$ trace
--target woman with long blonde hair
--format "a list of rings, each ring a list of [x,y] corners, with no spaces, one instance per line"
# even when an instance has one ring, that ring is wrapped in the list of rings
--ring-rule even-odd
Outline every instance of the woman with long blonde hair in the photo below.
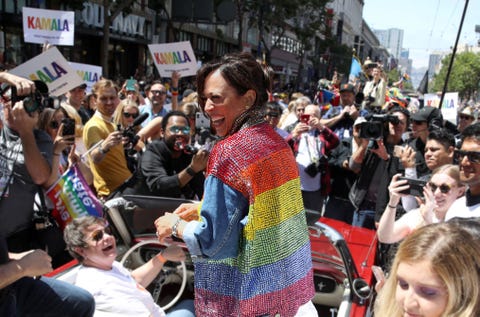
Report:
[[[400,317],[405,316],[440,317],[467,317],[480,316],[480,293],[479,289],[480,273],[480,251],[478,247],[479,237],[479,224],[475,225],[477,229],[472,228],[471,222],[468,226],[462,226],[462,221],[472,221],[470,220],[460,220],[428,225],[420,228],[406,238],[400,245],[394,260],[390,274],[379,294],[374,312],[376,316]]]

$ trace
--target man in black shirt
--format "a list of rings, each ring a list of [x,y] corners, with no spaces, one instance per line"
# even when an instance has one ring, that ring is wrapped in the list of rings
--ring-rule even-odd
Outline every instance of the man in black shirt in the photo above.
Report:
[[[188,119],[184,113],[179,111],[173,111],[166,114],[162,120],[162,129],[163,139],[154,141],[148,145],[139,162],[134,185],[123,192],[125,194],[131,194],[157,196],[192,199],[201,199],[203,195],[203,184],[205,180],[203,172],[206,167],[209,153],[205,150],[200,150],[193,154],[189,145],[190,139],[190,129]]]

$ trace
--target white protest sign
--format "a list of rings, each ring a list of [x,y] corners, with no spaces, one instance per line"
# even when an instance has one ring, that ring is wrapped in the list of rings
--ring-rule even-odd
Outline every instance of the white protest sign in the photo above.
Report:
[[[178,71],[182,77],[191,76],[195,76],[197,71],[197,62],[191,45],[189,41],[181,42],[159,44],[154,44],[148,45],[150,51],[156,67],[162,77],[171,77],[172,71]]]
[[[436,94],[424,94],[424,105],[439,108],[441,109],[442,115],[444,120],[448,120],[456,125],[457,123],[457,112],[459,107],[459,103],[458,92],[445,93],[443,102],[441,106],[439,105],[440,101],[440,96]]]
[[[23,19],[24,42],[44,44],[46,42],[55,45],[63,45],[74,46],[74,11],[66,11],[50,10],[22,7]]]
[[[31,79],[32,80],[39,80],[45,82],[48,86],[50,95],[59,96],[76,87],[84,83],[82,79],[59,51],[56,47],[53,47],[11,70],[9,72],[15,75]]]
[[[71,67],[76,70],[77,74],[83,79],[83,81],[87,86],[86,90],[89,94],[93,85],[94,84],[101,78],[102,74],[102,67],[100,66],[86,64],[70,62]]]

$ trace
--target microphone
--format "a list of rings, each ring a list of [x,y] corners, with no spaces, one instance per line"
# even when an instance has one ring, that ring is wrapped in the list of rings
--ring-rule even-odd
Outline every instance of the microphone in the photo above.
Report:
[[[148,113],[144,113],[142,114],[134,120],[131,126],[134,127],[138,126],[139,125],[148,118],[149,114]]]

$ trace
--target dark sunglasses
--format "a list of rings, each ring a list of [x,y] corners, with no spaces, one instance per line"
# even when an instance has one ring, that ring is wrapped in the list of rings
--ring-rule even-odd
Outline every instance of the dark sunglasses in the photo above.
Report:
[[[459,119],[468,120],[472,120],[475,118],[465,115],[459,115]]]
[[[475,163],[480,163],[480,152],[473,151],[469,151],[455,150],[454,153],[454,158],[458,161],[456,162],[461,162],[465,156],[467,157],[470,162]]]
[[[181,132],[183,134],[189,134],[190,132],[190,127],[186,126],[182,127],[177,126],[173,126],[169,128],[169,131],[174,134],[177,134]]]
[[[136,118],[139,116],[139,113],[134,113],[132,114],[127,112],[123,112],[123,116],[126,118],[130,118],[131,117],[135,119]]]
[[[94,230],[90,236],[91,240],[98,243],[98,242],[102,240],[105,234],[111,235],[111,228],[107,225],[102,229]]]
[[[57,121],[51,121],[49,125],[50,127],[50,128],[54,129],[58,129],[60,125]]]
[[[150,90],[151,93],[155,95],[156,94],[162,95],[166,95],[166,91],[160,90]]]
[[[271,113],[266,113],[266,116],[275,117],[275,118],[280,116],[279,115],[279,114],[275,112],[269,112]]]
[[[445,184],[437,185],[432,182],[429,182],[428,184],[433,193],[435,193],[438,187],[439,190],[440,188],[440,192],[444,194],[448,194],[451,189],[451,187],[449,185]]]

